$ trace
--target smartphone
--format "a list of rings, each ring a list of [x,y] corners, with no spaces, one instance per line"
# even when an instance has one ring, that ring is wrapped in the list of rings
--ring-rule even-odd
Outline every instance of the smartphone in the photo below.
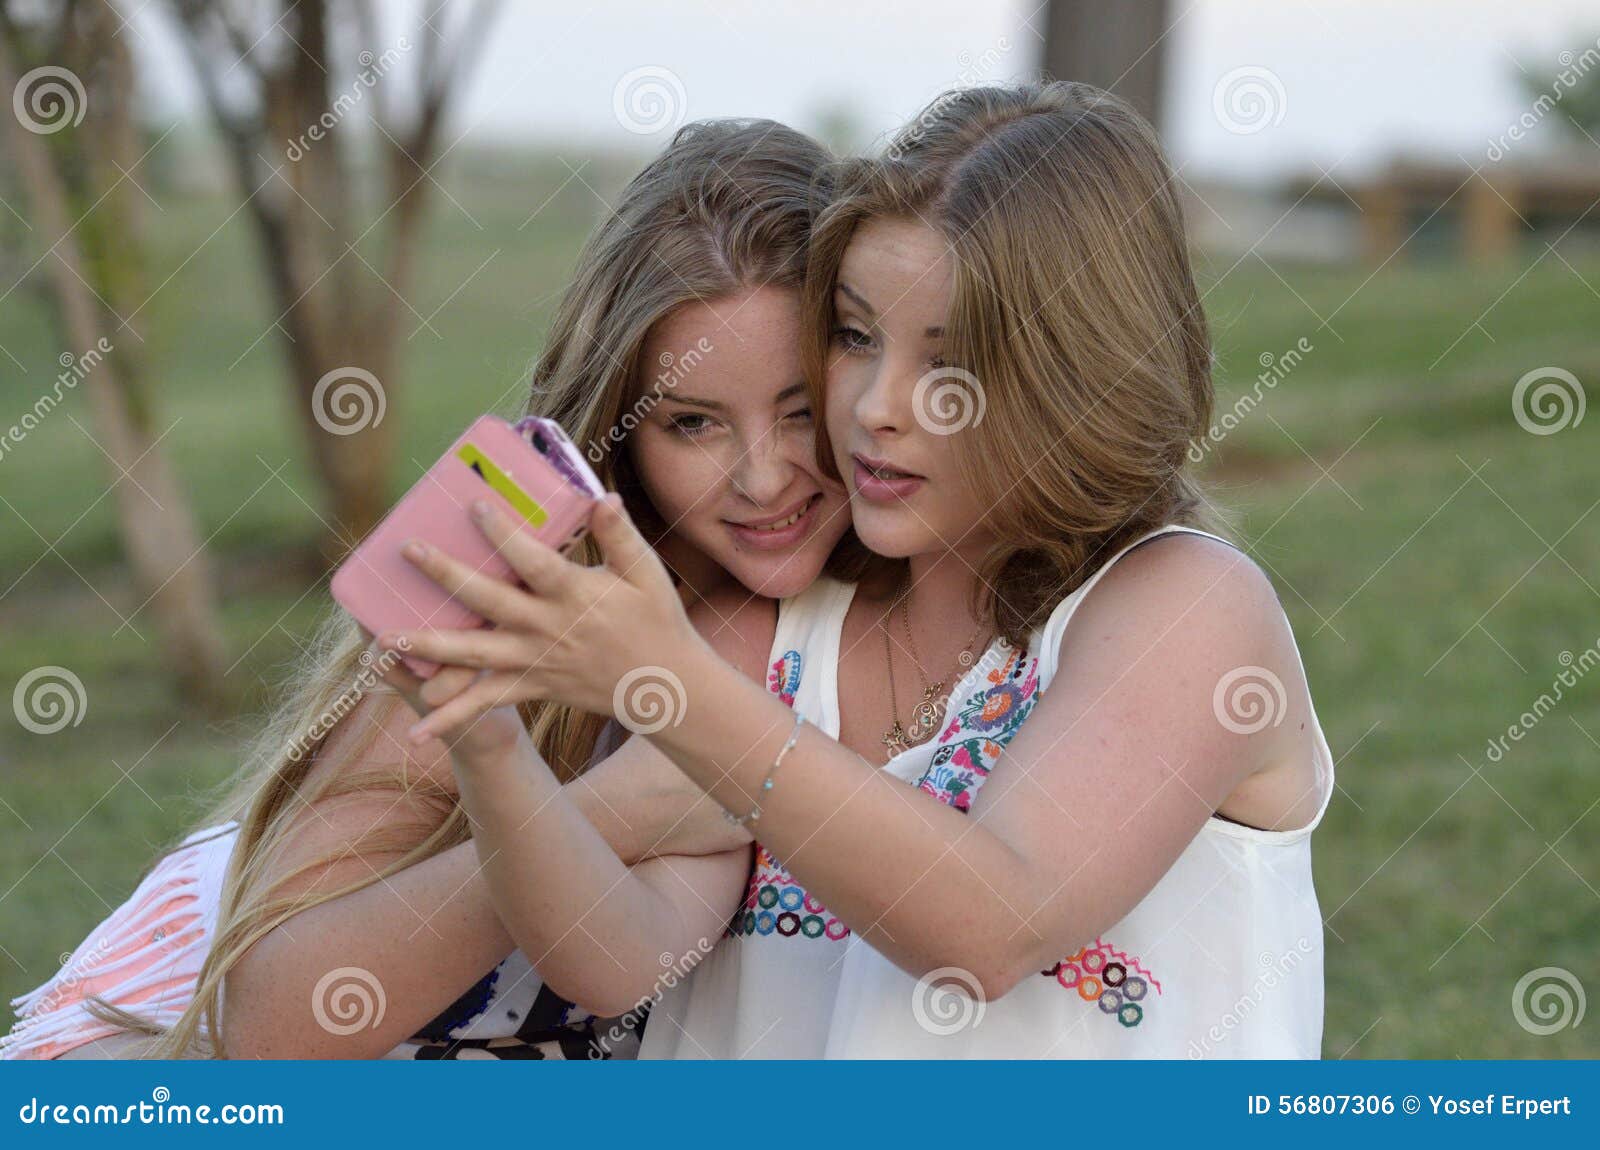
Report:
[[[498,506],[536,539],[565,554],[586,534],[593,505],[604,495],[602,484],[556,422],[531,416],[514,425],[496,416],[484,415],[465,431],[342,563],[331,580],[332,597],[373,634],[402,629],[469,629],[487,624],[406,560],[400,550],[409,539],[418,538],[485,574],[509,583],[518,582],[515,572],[478,529],[468,513],[473,500],[483,498]],[[410,669],[424,679],[437,672],[438,665],[412,656],[402,656]]]

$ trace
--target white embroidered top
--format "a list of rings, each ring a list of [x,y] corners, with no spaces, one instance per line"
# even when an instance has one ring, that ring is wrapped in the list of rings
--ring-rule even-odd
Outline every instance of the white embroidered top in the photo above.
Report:
[[[1323,1013],[1323,926],[1312,880],[1310,838],[1333,792],[1333,757],[1312,712],[1321,803],[1308,825],[1292,831],[1263,831],[1212,817],[1153,889],[1114,928],[995,1001],[981,1002],[952,988],[975,985],[968,975],[928,982],[902,971],[833,916],[760,844],[746,902],[717,949],[652,1009],[641,1058],[1234,1058],[1319,1057]],[[1022,652],[997,641],[956,684],[938,736],[891,759],[882,769],[946,803],[968,811],[993,765],[1054,675],[1062,636],[1077,605],[1116,560],[1149,537],[1190,528],[1168,525],[1126,545],[1058,606]],[[768,686],[835,738],[840,728],[837,674],[841,630],[855,587],[825,578],[780,608]]]

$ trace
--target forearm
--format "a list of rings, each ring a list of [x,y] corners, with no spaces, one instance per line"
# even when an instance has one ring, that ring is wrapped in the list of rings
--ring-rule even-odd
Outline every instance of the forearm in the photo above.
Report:
[[[758,838],[828,909],[903,968],[919,975],[939,966],[960,966],[974,973],[991,993],[1001,993],[1034,958],[1029,944],[1040,941],[1025,920],[1045,900],[1025,860],[987,827],[873,767],[852,751],[807,724],[778,770],[771,791],[760,787],[794,725],[793,712],[708,652],[694,651],[674,671],[688,687],[685,721],[652,734],[651,740],[725,808],[742,816],[759,803]]]
[[[563,787],[565,791],[624,863],[633,864],[644,859],[675,855],[708,855],[748,845],[752,836],[723,817],[722,808],[648,740],[632,735],[612,754]]]
[[[547,984],[563,996],[599,1014],[623,1013],[652,992],[663,965],[663,953],[682,958],[700,947],[697,931],[671,899],[627,866],[557,782],[529,740],[523,738],[512,753],[487,763],[457,764],[462,803],[472,821],[477,850],[491,898],[509,932]]]
[[[472,844],[463,843],[363,888],[300,913],[256,943],[226,977],[223,1017],[227,1053],[234,1058],[375,1058],[414,1034],[502,960],[515,946],[494,908]],[[347,1019],[339,1014],[339,988],[363,984],[380,987],[385,1008],[376,1025],[345,1034],[334,1033]],[[343,967],[362,973],[336,978],[331,973]]]
[[[225,989],[226,1040],[231,1054],[243,1058],[377,1057],[418,1031],[517,946],[498,916],[475,846],[465,842],[387,878],[300,913],[252,947],[229,974]],[[564,788],[575,808],[592,824],[617,857],[627,863],[664,854],[709,854],[749,839],[722,819],[719,808],[662,754],[640,739],[630,739],[616,754]],[[343,966],[365,971],[383,990],[387,1009],[378,1026],[348,1035],[333,1035],[308,1008],[320,978]]]

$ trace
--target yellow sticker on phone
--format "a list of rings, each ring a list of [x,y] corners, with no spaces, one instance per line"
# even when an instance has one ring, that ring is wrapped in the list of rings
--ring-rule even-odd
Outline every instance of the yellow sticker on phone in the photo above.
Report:
[[[469,442],[458,448],[457,456],[482,477],[489,487],[501,495],[534,527],[542,526],[548,518],[546,510],[500,469],[475,445]]]

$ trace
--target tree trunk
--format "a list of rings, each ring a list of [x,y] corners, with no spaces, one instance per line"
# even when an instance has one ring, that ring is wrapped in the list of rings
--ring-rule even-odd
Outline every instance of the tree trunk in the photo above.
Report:
[[[1164,88],[1165,34],[1170,26],[1167,0],[1142,0],[1136,4],[1113,0],[1049,0],[1044,23],[1044,71],[1053,79],[1085,82],[1111,91],[1127,100],[1157,127],[1161,128],[1161,104]]]
[[[185,497],[157,441],[148,416],[149,406],[135,393],[137,374],[130,345],[136,338],[117,329],[91,292],[78,239],[71,229],[68,186],[44,137],[31,132],[14,116],[6,117],[19,182],[27,192],[40,243],[54,245],[47,261],[67,343],[79,357],[109,347],[83,378],[97,445],[110,461],[120,531],[141,601],[128,620],[130,625],[147,606],[155,617],[165,659],[184,697],[209,707],[219,706],[227,696],[222,686],[225,657],[216,597],[207,557]],[[0,35],[0,91],[13,92],[19,79],[8,38]],[[114,125],[107,138],[128,130]]]

